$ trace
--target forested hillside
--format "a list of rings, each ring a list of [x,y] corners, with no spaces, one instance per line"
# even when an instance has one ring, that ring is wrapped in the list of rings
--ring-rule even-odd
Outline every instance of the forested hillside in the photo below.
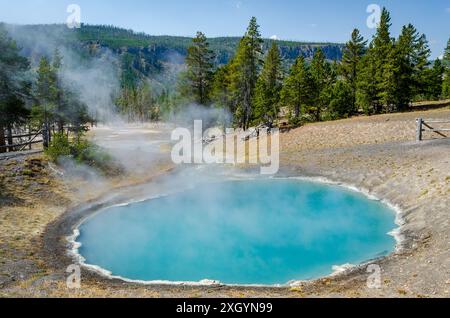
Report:
[[[101,46],[105,46],[114,50],[122,50],[132,48],[139,48],[142,52],[149,53],[159,60],[167,60],[167,54],[175,52],[183,56],[187,55],[187,50],[192,42],[192,38],[185,37],[163,36],[152,36],[141,33],[136,33],[131,30],[127,30],[110,26],[88,26],[83,27],[77,31],[79,40],[83,43],[95,43]],[[318,47],[322,48],[328,60],[339,60],[342,56],[342,45],[334,43],[306,43],[290,41],[276,41],[281,51],[282,57],[286,60],[294,61],[300,54],[307,58],[311,58]],[[216,57],[216,63],[221,64],[226,64],[233,56],[239,44],[240,37],[219,37],[209,39],[210,46]],[[273,40],[265,39],[264,42],[265,49],[267,49]]]
[[[169,70],[174,65],[183,65],[188,49],[192,42],[192,38],[173,36],[154,36],[136,32],[112,26],[103,26],[83,25],[78,29],[69,29],[64,25],[39,25],[9,26],[12,34],[26,56],[42,54],[50,54],[53,49],[46,53],[46,47],[42,43],[51,43],[68,46],[78,50],[83,54],[94,54],[98,51],[107,48],[120,56],[129,53],[134,68],[144,76],[150,76],[163,72],[165,64]],[[264,39],[264,49],[268,50],[272,42],[276,42],[280,49],[282,57],[288,67],[293,64],[296,58],[301,55],[308,59],[312,57],[317,49],[321,48],[328,60],[339,60],[342,56],[343,45],[335,43],[308,43],[289,41],[276,41]],[[216,65],[227,64],[234,55],[240,41],[240,37],[220,37],[209,39],[210,47],[214,53]],[[41,44],[36,44],[38,38]]]

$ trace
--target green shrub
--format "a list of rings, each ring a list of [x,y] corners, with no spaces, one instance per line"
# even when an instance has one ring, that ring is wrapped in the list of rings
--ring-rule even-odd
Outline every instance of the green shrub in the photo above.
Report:
[[[297,126],[301,125],[302,121],[301,118],[298,118],[293,116],[289,116],[288,119],[288,121],[289,125],[296,126]]]
[[[52,140],[49,146],[45,151],[47,155],[51,158],[51,160],[57,162],[58,158],[63,157],[70,156],[72,152],[71,151],[71,146],[68,138],[65,134],[61,133],[60,133],[52,135]]]
[[[116,175],[122,172],[122,168],[113,158],[113,157],[102,148],[87,140],[81,132],[73,140],[69,140],[69,137],[63,133],[59,133],[54,135],[46,153],[51,159],[52,161],[57,162],[60,157],[71,157],[78,163],[85,164],[98,170],[106,175]]]

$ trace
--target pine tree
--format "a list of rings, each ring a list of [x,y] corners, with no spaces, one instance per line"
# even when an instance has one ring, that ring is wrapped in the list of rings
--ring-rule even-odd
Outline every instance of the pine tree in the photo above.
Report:
[[[391,20],[390,15],[386,8],[383,8],[379,26],[372,42],[372,46],[373,54],[372,58],[376,68],[375,78],[376,82],[377,96],[383,106],[384,104],[386,112],[396,103],[396,98],[395,94],[397,91],[395,74],[397,73],[395,59],[396,57],[394,49],[394,42],[390,35]],[[379,108],[374,111],[379,112]]]
[[[215,108],[222,108],[227,110],[231,113],[235,112],[232,101],[230,87],[230,64],[219,67],[215,72],[211,88],[210,97],[214,104]]]
[[[442,96],[445,98],[450,98],[450,40],[449,38],[445,51],[443,59],[443,66],[445,67],[445,71],[443,83],[442,92]]]
[[[398,69],[396,74],[397,78],[397,87],[398,91],[397,100],[397,110],[403,110],[408,107],[411,100],[414,94],[414,60],[413,62],[415,51],[414,44],[417,38],[417,31],[410,23],[408,26],[404,26],[397,42],[395,47],[397,55],[396,63],[398,63]]]
[[[262,48],[263,41],[259,30],[259,26],[255,17],[252,17],[248,27],[247,32],[245,36],[246,40],[247,50],[245,50],[246,55],[248,71],[250,78],[249,83],[254,87],[256,83],[258,76],[259,71],[262,64],[262,57],[263,53]]]
[[[54,115],[55,119],[58,124],[59,132],[62,133],[64,128],[65,121],[67,120],[67,116],[66,116],[69,111],[69,107],[68,102],[69,102],[66,98],[64,89],[63,84],[59,76],[59,72],[60,72],[63,65],[63,58],[59,50],[60,49],[55,49],[51,66],[51,71],[54,77],[55,93],[54,91],[55,97],[54,103],[55,103]]]
[[[441,60],[437,58],[434,63],[432,68],[427,68],[424,72],[424,84],[425,88],[424,97],[428,100],[437,100],[441,97],[442,93],[443,80],[444,76],[445,68]]]
[[[137,91],[136,95],[135,106],[136,104],[135,111],[135,116],[138,121],[143,122],[147,121],[147,120],[152,118],[155,114],[155,110],[153,109],[154,105],[154,101],[152,93],[151,85],[150,85],[149,81],[143,81]]]
[[[47,57],[41,57],[37,73],[37,79],[34,90],[34,94],[36,102],[32,108],[31,116],[34,123],[41,127],[44,123],[47,128],[53,123],[56,123],[60,133],[62,133],[66,124],[71,124],[77,128],[91,119],[87,112],[87,105],[81,102],[79,92],[75,88],[70,86],[62,80],[61,73],[64,69],[63,57],[56,48],[51,62]]]
[[[279,111],[279,105],[280,93],[282,86],[282,79],[281,58],[279,49],[276,43],[274,42],[268,52],[264,64],[264,66],[259,77],[256,87],[254,102],[254,111],[253,116],[255,124],[264,123],[271,127],[277,118]]]
[[[121,55],[121,69],[120,67],[121,72],[120,77],[121,87],[123,91],[127,94],[131,91],[135,90],[139,84],[140,80],[140,75],[134,66],[135,63],[133,55],[130,53],[126,52]]]
[[[52,138],[50,128],[51,124],[56,118],[55,114],[56,114],[57,103],[59,98],[58,79],[56,74],[50,62],[45,56],[40,59],[39,67],[37,73],[37,79],[35,97],[36,95],[37,103],[32,108],[32,118],[38,126],[44,125],[44,147],[47,148]]]
[[[429,60],[430,52],[425,36],[419,34],[412,24],[403,27],[402,31],[391,52],[395,82],[391,87],[397,90],[393,93],[395,106],[392,110],[401,111],[407,109],[414,98],[422,96],[422,99],[429,92],[428,88],[430,72],[428,58]]]
[[[63,58],[61,54],[59,49],[57,47],[54,51],[52,63],[52,66],[54,70],[58,71],[60,70],[62,66]]]
[[[173,102],[172,97],[174,97],[170,95],[168,90],[164,89],[163,90],[159,96],[157,96],[156,100],[155,110],[155,114],[158,117],[153,119],[155,120],[168,120],[170,116],[172,113]]]
[[[339,80],[329,87],[329,92],[330,98],[329,107],[329,119],[347,118],[354,114],[355,110],[354,106],[350,103],[353,99],[353,89],[347,81]]]
[[[7,150],[3,147],[6,143],[4,131],[6,127],[8,134],[9,143],[12,143],[11,132],[13,124],[23,122],[29,114],[28,110],[25,106],[26,102],[30,99],[30,87],[31,83],[26,79],[29,68],[28,60],[19,54],[20,50],[4,29],[0,24],[0,148],[0,152],[4,152]]]
[[[51,65],[47,57],[41,57],[39,65],[37,72],[37,79],[35,96],[36,96],[38,104],[33,107],[33,118],[38,121],[39,126],[43,124],[49,125],[51,120],[53,120],[53,115],[55,108],[55,103],[57,99],[58,90],[56,84],[57,78]]]
[[[376,76],[377,72],[377,67],[375,61],[374,51],[371,43],[369,49],[358,64],[358,74],[356,86],[357,86],[356,97],[356,102],[359,107],[361,107],[365,114],[369,115],[378,113],[380,111],[381,105],[378,94],[379,90],[378,89]]]
[[[422,35],[417,34],[417,37],[414,42],[414,48],[413,63],[414,67],[413,78],[414,85],[413,94],[415,96],[427,93],[427,82],[426,73],[430,66],[430,61],[431,51],[426,37],[423,33]]]
[[[291,119],[297,124],[301,119],[302,110],[309,109],[313,101],[312,94],[313,90],[312,83],[312,78],[303,56],[299,56],[292,67],[289,74],[285,80],[281,93],[281,101],[283,105],[289,108],[291,115]]]
[[[253,103],[258,74],[262,64],[262,44],[263,42],[256,19],[253,17],[250,22],[249,26],[245,35],[241,40],[238,47],[236,55],[230,66],[230,87],[233,97],[233,101],[235,112],[235,123],[246,131],[249,127],[253,109]]]
[[[358,66],[362,58],[366,51],[366,47],[367,43],[361,35],[358,29],[354,29],[352,33],[351,40],[346,43],[343,53],[343,57],[340,66],[340,70],[349,85],[351,89],[351,104],[353,112],[357,112],[356,101],[356,96],[358,76]]]
[[[333,74],[332,69],[330,65],[326,60],[323,51],[319,48],[315,53],[311,62],[310,70],[313,90],[312,91],[313,104],[308,111],[313,114],[316,121],[320,121],[322,113],[327,106],[329,101],[328,97],[326,93],[329,86],[334,82],[334,78],[335,74]]]
[[[444,53],[443,58],[443,62],[445,67],[450,67],[450,38],[447,43],[447,46]]]
[[[188,69],[187,72],[188,91],[192,96],[193,101],[201,105],[206,105],[209,101],[210,90],[213,77],[214,57],[214,53],[209,48],[206,36],[201,32],[197,32],[196,36],[193,40],[193,45],[189,47],[186,59],[186,64]]]

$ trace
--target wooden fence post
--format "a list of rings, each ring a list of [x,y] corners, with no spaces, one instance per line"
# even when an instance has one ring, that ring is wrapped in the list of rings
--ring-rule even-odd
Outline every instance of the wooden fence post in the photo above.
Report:
[[[14,145],[13,139],[13,135],[12,128],[13,130],[12,124],[8,123],[7,126],[7,138],[8,146],[11,146],[9,147],[8,148],[8,152],[14,152],[14,150],[13,143]]]
[[[6,143],[6,135],[4,129],[4,128],[1,124],[0,127],[0,153],[4,153],[7,152]]]
[[[43,141],[43,145],[44,149],[47,149],[49,146],[50,140],[49,136],[49,132],[48,125],[44,124],[42,130]]]
[[[422,140],[423,134],[422,136],[423,130],[423,120],[422,118],[418,118],[416,121],[416,141],[422,141]]]
[[[32,129],[31,125],[32,124],[28,125],[28,134],[30,134],[28,138],[28,142],[30,142],[29,146],[29,150],[32,150],[32,145],[31,143],[32,139],[31,132],[32,134]]]

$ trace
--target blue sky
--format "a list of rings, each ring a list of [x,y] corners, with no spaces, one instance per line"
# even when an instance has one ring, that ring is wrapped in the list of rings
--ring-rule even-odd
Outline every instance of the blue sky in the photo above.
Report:
[[[391,12],[393,25],[392,34],[397,36],[404,24],[413,23],[419,31],[426,34],[433,52],[433,58],[441,55],[450,36],[450,0],[367,0],[323,0],[319,1],[309,0],[189,0],[53,0],[0,0],[0,21],[11,23],[29,24],[44,23],[61,23],[66,21],[68,14],[66,10],[68,5],[74,3],[80,5],[82,22],[93,24],[110,24],[156,35],[174,35],[193,36],[198,29],[204,32],[210,37],[221,36],[242,35],[251,16],[257,16],[264,37],[276,36],[277,38],[290,40],[342,42],[347,41],[353,28],[358,27],[366,37],[371,37],[375,30],[367,27],[366,21],[370,13],[366,12],[368,5],[373,4],[387,7]]]

